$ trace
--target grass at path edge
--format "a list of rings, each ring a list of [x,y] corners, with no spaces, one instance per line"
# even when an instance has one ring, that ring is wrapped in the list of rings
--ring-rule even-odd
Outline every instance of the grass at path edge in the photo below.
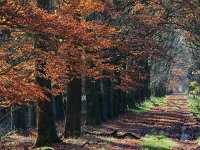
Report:
[[[175,147],[178,147],[178,143],[177,143],[171,139],[166,137],[167,136],[161,135],[147,135],[141,139],[142,145],[142,150],[168,150]]]
[[[152,109],[151,108],[162,105],[163,104],[167,103],[167,99],[163,97],[158,97],[160,98],[156,97],[151,97],[150,99],[146,99],[143,103],[139,104],[136,104],[136,108],[134,109],[129,109],[129,111],[139,113],[148,112]]]
[[[189,102],[190,110],[189,111],[193,113],[197,118],[200,118],[200,97],[192,98],[194,97],[189,97]]]

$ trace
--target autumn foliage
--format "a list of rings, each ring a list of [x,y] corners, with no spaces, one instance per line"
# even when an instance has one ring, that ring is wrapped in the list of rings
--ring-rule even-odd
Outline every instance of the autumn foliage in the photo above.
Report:
[[[34,78],[37,73],[35,70],[35,63],[38,60],[46,62],[45,75],[40,75],[51,80],[52,84],[60,87],[50,91],[55,95],[63,91],[65,85],[73,79],[81,76],[81,74],[96,80],[105,77],[111,78],[113,82],[117,82],[116,87],[125,90],[130,90],[144,85],[144,81],[149,77],[148,72],[145,68],[145,60],[150,60],[169,59],[167,50],[159,41],[162,36],[169,30],[169,24],[173,21],[179,25],[178,19],[168,21],[168,6],[164,3],[157,1],[153,1],[139,2],[141,1],[125,2],[120,5],[114,2],[68,1],[56,1],[56,8],[52,7],[49,12],[39,9],[34,2],[28,1],[2,0],[0,3],[0,12],[1,16],[0,21],[1,37],[0,50],[0,73],[1,77],[0,81],[1,89],[0,95],[1,99],[1,105],[8,105],[14,103],[21,104],[28,101],[43,99],[46,97],[43,93],[46,89],[42,89],[34,82]],[[185,18],[195,24],[196,14],[188,13]],[[38,40],[46,50],[42,50],[41,46],[37,47]],[[170,5],[178,7],[179,5],[174,3]],[[190,7],[194,7],[194,3],[190,3]],[[188,12],[191,8],[188,7]]]
[[[160,97],[164,96],[168,90],[176,88],[186,82],[187,78],[189,60],[191,60],[191,71],[198,72],[200,67],[199,59],[200,33],[199,26],[200,22],[199,13],[200,4],[197,0],[191,1],[187,0],[183,1],[139,0],[125,1],[127,0],[94,0],[34,0],[0,0],[0,107],[11,108],[11,113],[23,114],[23,110],[14,110],[20,105],[29,105],[29,119],[37,125],[37,139],[35,145],[36,147],[45,145],[50,143],[61,142],[56,130],[55,119],[58,111],[65,120],[65,128],[62,137],[67,138],[74,135],[79,136],[81,132],[81,106],[85,101],[86,121],[86,125],[96,125],[106,121],[140,105],[152,95]],[[199,75],[191,75],[190,79],[195,81],[195,87],[199,82]],[[8,113],[0,122],[3,122],[5,118],[10,114]],[[25,116],[21,120],[26,122]],[[87,101],[82,100],[84,95]],[[187,50],[186,46],[191,46]]]
[[[35,66],[34,63],[37,59],[47,61],[45,73],[45,78],[51,79],[53,84],[60,87],[59,90],[53,90],[54,95],[63,89],[63,84],[65,84],[75,77],[80,76],[82,74],[96,78],[101,77],[101,70],[115,70],[115,67],[107,63],[110,59],[101,57],[112,44],[113,40],[109,37],[114,33],[114,28],[107,26],[103,21],[80,22],[77,18],[80,13],[88,13],[92,11],[102,11],[103,5],[101,9],[97,8],[100,3],[94,3],[94,6],[88,7],[88,10],[82,9],[91,4],[87,3],[74,3],[64,6],[63,10],[50,14],[36,7],[35,4],[28,1],[3,1],[1,4],[1,29],[2,33],[1,52],[1,105],[7,105],[14,103],[21,104],[25,101],[30,101],[44,98],[43,91],[48,89],[42,89],[34,83]],[[46,52],[34,45],[34,43],[39,42],[36,40],[40,40],[41,45],[46,48]],[[80,11],[76,12],[76,11],[79,7]],[[41,39],[41,36],[46,37]]]

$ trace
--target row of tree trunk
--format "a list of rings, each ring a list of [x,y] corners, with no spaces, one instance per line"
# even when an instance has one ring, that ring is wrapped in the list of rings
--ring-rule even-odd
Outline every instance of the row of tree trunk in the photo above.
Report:
[[[31,127],[37,125],[37,139],[35,145],[36,147],[41,146],[52,143],[59,142],[60,140],[57,133],[56,129],[55,120],[63,119],[65,115],[65,127],[63,137],[75,136],[79,136],[81,131],[81,108],[82,86],[80,78],[76,78],[71,81],[67,86],[67,97],[63,103],[62,98],[62,93],[54,98],[50,92],[48,92],[52,89],[51,85],[51,81],[47,78],[37,75],[38,74],[46,75],[46,62],[45,58],[39,58],[35,64],[36,72],[36,83],[46,90],[45,93],[49,100],[40,100],[34,105],[29,108],[29,123]],[[138,89],[134,91],[126,92],[119,89],[115,89],[110,79],[100,79],[95,81],[89,78],[86,78],[85,88],[86,100],[86,125],[98,125],[114,117],[118,117],[119,113],[124,113],[130,108],[134,108],[136,103],[140,103],[150,96],[150,93],[148,89],[149,80],[143,81],[145,86]],[[20,109],[13,113],[16,114],[15,119],[15,124],[13,124],[13,128],[25,128],[25,120],[23,109]],[[35,47],[39,48],[46,52],[49,49],[43,45],[44,44],[40,42],[41,38],[44,42],[49,38],[45,35],[38,35],[38,38],[34,40],[36,44]],[[48,0],[37,0],[38,7],[45,10],[49,12],[51,11],[52,2]]]
[[[50,143],[53,141],[58,141],[58,137],[56,132],[55,121],[60,120],[65,120],[65,126],[64,137],[75,136],[79,136],[81,131],[81,111],[82,100],[82,94],[83,84],[81,84],[81,79],[75,79],[68,84],[67,93],[67,98],[63,98],[62,93],[54,98],[49,92],[50,101],[41,101],[28,107],[18,106],[14,106],[10,109],[15,109],[11,114],[11,129],[24,129],[28,127],[35,127],[37,123],[38,133],[38,139],[36,143],[38,145],[43,145],[43,143]],[[144,99],[149,97],[149,90],[144,87],[133,91],[125,92],[119,89],[115,89],[110,79],[105,78],[100,80],[94,81],[87,78],[85,86],[86,102],[86,110],[82,111],[82,112],[86,112],[86,121],[85,119],[87,125],[98,125],[105,122],[109,119],[120,116],[118,115],[125,112],[129,109],[135,108],[137,103],[141,103]],[[46,85],[50,86],[50,81],[46,80]],[[45,82],[38,81],[38,84],[44,83]],[[46,140],[47,136],[49,141]]]

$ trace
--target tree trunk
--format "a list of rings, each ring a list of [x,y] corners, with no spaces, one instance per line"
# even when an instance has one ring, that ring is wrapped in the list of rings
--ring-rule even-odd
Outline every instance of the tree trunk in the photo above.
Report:
[[[149,87],[147,87],[147,91],[146,96],[147,94],[147,99],[150,99],[151,95],[151,91],[150,91]]]
[[[85,82],[85,77],[86,76],[82,75],[81,80],[81,87],[82,91],[81,89],[82,96],[81,100],[82,98],[82,102],[81,105],[82,103],[81,109],[81,113],[85,115],[86,113],[86,89],[85,85],[86,87]]]
[[[63,97],[61,92],[60,94],[54,97],[55,103],[55,112],[56,110],[55,117],[56,115],[55,119],[58,120],[64,120],[65,117],[64,112],[64,107],[63,98],[62,100]]]
[[[67,96],[68,94],[66,105],[67,103],[66,114],[65,125],[64,136],[65,138],[71,136],[79,136],[81,131],[81,79],[74,79],[69,83],[68,87]]]
[[[113,88],[113,113],[114,117],[118,117],[119,115],[120,106],[119,101],[120,101],[119,98],[120,100],[119,90]]]
[[[156,96],[155,91],[155,87],[152,87],[151,90],[151,96],[155,97]]]
[[[107,118],[106,115],[106,105],[104,97],[103,98],[104,93],[104,89],[102,88],[104,88],[103,83],[103,79],[100,79],[99,83],[100,85],[99,100],[99,106],[100,114],[101,122],[106,122]]]
[[[57,113],[56,106],[55,97],[53,95],[52,100],[52,107],[54,118],[54,120],[57,120]]]
[[[34,105],[33,106],[29,106],[28,110],[29,108],[29,127],[36,127],[36,109]]]
[[[52,100],[53,96],[47,91],[45,92],[46,96],[50,99],[48,100],[41,100],[38,102],[37,103],[37,139],[35,145],[37,147],[41,146],[45,146],[47,144],[55,143],[60,141],[57,135],[54,119],[53,115],[52,104]],[[36,77],[36,82],[42,87],[49,89],[51,89],[51,84],[50,80],[45,79],[41,77]],[[42,67],[42,70],[44,70],[44,67]],[[41,73],[41,70],[40,71]]]
[[[105,79],[107,78],[101,80],[103,80],[103,97],[105,104],[106,114],[106,118],[110,119],[113,118],[113,97],[112,84],[110,80],[111,79]]]
[[[99,99],[101,95],[100,93],[100,89],[99,89],[100,87],[99,82],[95,81],[87,80],[86,85],[86,108],[87,112],[86,117],[86,124],[89,125],[100,125],[101,123],[101,119],[99,107]]]
[[[135,91],[130,91],[132,92],[128,92],[127,95],[128,107],[131,109],[137,108],[136,107],[135,103],[136,105],[135,97]]]
[[[119,90],[119,97],[120,95],[119,101],[120,109],[120,113],[125,113],[127,104],[126,99],[126,93],[123,91]]]
[[[10,109],[11,109],[11,114],[10,118],[11,126],[10,125],[11,129],[14,129],[14,106],[12,105]]]
[[[140,105],[142,98],[142,92],[141,87],[137,90],[138,92],[138,102]]]
[[[139,96],[139,89],[136,89],[135,92],[135,103],[137,103],[138,105],[140,97]]]
[[[14,107],[17,109],[13,112],[13,117],[14,121],[13,119],[14,122],[13,127],[14,125],[14,129],[25,129],[26,127],[26,115],[25,117],[26,111],[25,113],[26,109],[24,106],[23,106],[19,108],[16,108],[19,106]]]
[[[150,87],[150,69],[148,60],[146,60],[145,67],[145,72],[146,70],[147,77],[145,81],[145,88],[144,86],[145,90],[144,88],[145,92],[145,98],[148,99],[150,98],[151,94],[149,87]]]
[[[141,90],[141,102],[145,101],[145,87],[142,87]]]
[[[120,90],[118,90],[119,94],[119,109],[120,113],[124,113],[125,111],[125,98],[124,100],[125,96],[124,98],[124,92]]]
[[[46,67],[46,62],[45,58],[39,58],[36,62],[36,67],[35,65],[36,73],[36,77],[35,79],[37,84],[39,85],[46,90],[44,91],[46,96],[49,100],[44,99],[37,102],[37,137],[35,145],[37,147],[41,146],[45,146],[47,144],[55,143],[60,141],[57,134],[53,115],[52,104],[53,97],[51,93],[47,90],[51,90],[51,82],[50,80],[43,77],[37,74],[41,74],[45,76],[46,76],[46,71],[45,73]],[[46,10],[49,12],[51,11],[52,7],[52,0],[37,0],[37,3],[38,7]],[[35,45],[38,48],[40,48],[46,51],[46,47],[41,43],[36,40]],[[43,38],[43,40],[48,40],[48,37],[45,35],[40,35],[39,38]]]

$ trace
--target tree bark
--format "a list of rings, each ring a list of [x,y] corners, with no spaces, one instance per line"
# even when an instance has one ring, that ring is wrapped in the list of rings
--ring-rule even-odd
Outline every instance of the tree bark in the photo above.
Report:
[[[150,68],[148,60],[147,59],[145,65],[145,69],[147,76],[147,77],[145,81],[145,88],[144,86],[145,90],[145,98],[148,99],[149,99],[151,95],[150,88]]]
[[[107,119],[106,114],[106,105],[105,100],[103,96],[104,94],[104,90],[103,79],[99,79],[101,80],[96,82],[99,82],[100,86],[99,99],[99,108],[100,112],[101,122],[106,122]]]
[[[111,79],[105,79],[107,78],[101,80],[103,80],[103,98],[105,103],[106,117],[108,119],[114,118],[113,117],[113,97],[112,84],[110,80]]]
[[[52,107],[52,100],[53,96],[47,90],[45,94],[49,99],[50,100],[41,100],[37,102],[37,137],[35,145],[37,147],[41,146],[45,146],[47,144],[56,143],[60,141],[57,134],[54,119]],[[51,89],[51,84],[50,80],[40,77],[36,76],[36,83],[42,87],[46,88],[47,89]],[[45,64],[42,68],[42,70],[39,69],[40,72],[44,73],[44,70]],[[39,63],[40,65],[42,64],[40,63]],[[37,65],[36,67],[38,68]]]
[[[86,83],[86,108],[87,112],[86,117],[86,124],[89,125],[100,125],[101,123],[101,119],[99,107],[99,99],[101,95],[100,93],[100,89],[99,89],[100,87],[99,82],[95,81],[92,81],[88,79]]]
[[[52,107],[52,103],[53,97],[49,90],[51,90],[51,81],[42,76],[38,75],[39,74],[46,76],[46,62],[45,58],[40,58],[36,61],[36,65],[35,67],[36,71],[36,75],[35,80],[37,84],[46,90],[44,91],[46,96],[48,99],[49,100],[44,99],[37,102],[36,106],[37,110],[37,137],[35,145],[37,147],[41,146],[45,146],[47,144],[55,143],[60,141],[57,134],[54,119]],[[49,12],[53,11],[52,10],[52,0],[37,0],[37,5],[38,7],[48,11]],[[46,47],[43,44],[36,40],[35,45],[38,48],[40,48],[46,51]],[[39,35],[38,39],[48,40],[48,37],[45,35]]]
[[[65,138],[71,136],[79,136],[81,131],[81,79],[74,79],[68,84],[68,88],[67,95],[68,95],[66,105],[67,103],[66,114],[65,125],[64,136]]]
[[[113,113],[114,117],[118,117],[119,115],[120,105],[119,100],[120,102],[119,98],[120,100],[119,90],[113,88]]]
[[[28,110],[29,108],[29,127],[36,127],[36,109],[34,105],[33,106],[29,106]]]
[[[141,89],[139,87],[135,92],[135,103],[139,104],[141,99]]]
[[[25,106],[23,106],[19,108],[16,108],[20,106],[15,106],[16,109],[13,113],[13,125],[14,129],[25,129],[26,127],[26,115],[25,117],[26,111],[25,113],[26,109]]]
[[[64,107],[63,98],[62,100],[63,97],[61,92],[60,94],[54,97],[55,103],[55,110],[56,112],[55,117],[56,115],[55,119],[58,120],[64,120],[65,117],[64,112]]]
[[[120,113],[125,113],[127,104],[126,99],[126,93],[123,91],[119,90],[118,93],[119,91],[119,104],[120,108],[118,109],[120,109]]]
[[[136,107],[135,103],[136,105],[135,97],[135,91],[131,91],[127,93],[127,95],[128,107],[131,109],[137,108]]]
[[[143,102],[145,99],[145,87],[142,87],[141,90],[141,100],[140,98],[141,101],[139,102]]]

